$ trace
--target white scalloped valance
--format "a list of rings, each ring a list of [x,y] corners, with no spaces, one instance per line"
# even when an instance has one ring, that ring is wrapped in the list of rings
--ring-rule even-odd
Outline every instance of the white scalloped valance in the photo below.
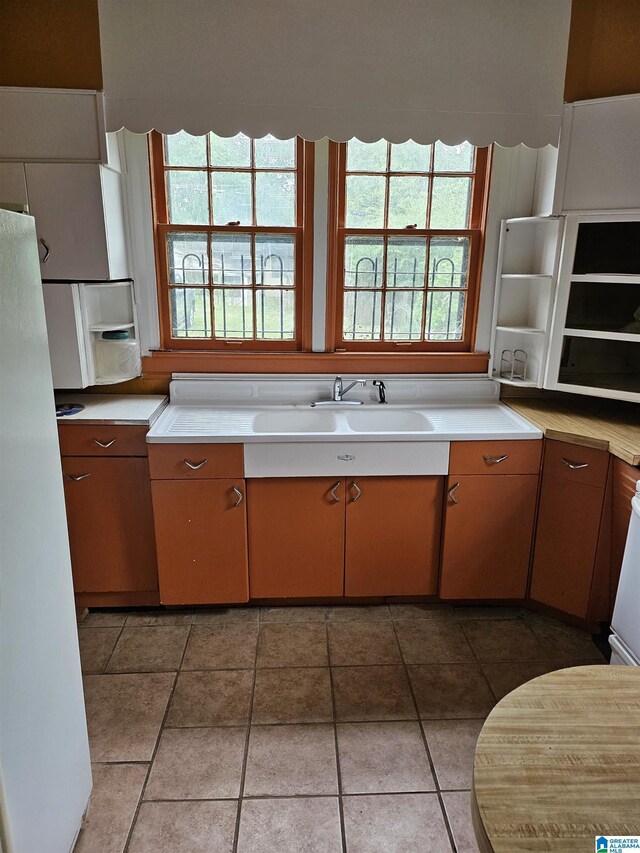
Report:
[[[107,130],[175,132],[182,129],[197,135],[211,130],[225,137],[241,131],[255,138],[270,133],[281,138],[299,135],[311,141],[319,138],[404,141],[488,144],[541,146],[558,143],[571,4],[569,0],[99,0]]]

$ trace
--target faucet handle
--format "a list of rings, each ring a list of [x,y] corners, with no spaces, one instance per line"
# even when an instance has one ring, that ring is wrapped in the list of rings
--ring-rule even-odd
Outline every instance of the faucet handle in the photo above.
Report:
[[[387,402],[386,399],[386,388],[385,383],[381,380],[373,380],[372,384],[378,388],[379,403],[383,404]]]

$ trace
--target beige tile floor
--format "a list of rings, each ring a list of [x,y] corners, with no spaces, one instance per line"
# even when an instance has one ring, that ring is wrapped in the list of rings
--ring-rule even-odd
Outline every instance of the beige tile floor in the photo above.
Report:
[[[383,606],[242,608],[170,613],[92,612],[79,630],[95,788],[76,850],[85,853],[423,853],[476,853],[469,811],[473,751],[483,721],[497,700],[526,680],[560,667],[604,661],[589,635],[517,608],[387,605]]]

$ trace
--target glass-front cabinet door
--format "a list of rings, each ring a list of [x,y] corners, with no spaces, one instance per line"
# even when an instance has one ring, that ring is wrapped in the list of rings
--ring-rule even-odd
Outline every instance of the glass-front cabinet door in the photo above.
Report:
[[[607,397],[640,402],[640,217],[612,216],[605,217],[568,217],[561,263],[559,286],[554,318],[545,387],[587,395]]]

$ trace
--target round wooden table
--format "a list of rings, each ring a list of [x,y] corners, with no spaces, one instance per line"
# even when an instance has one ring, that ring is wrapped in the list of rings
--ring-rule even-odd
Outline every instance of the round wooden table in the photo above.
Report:
[[[511,853],[545,851],[592,853],[597,835],[640,835],[640,667],[614,666],[579,666],[553,672],[531,680],[505,697],[491,712],[480,734],[475,752],[472,803],[474,828],[481,853]]]

